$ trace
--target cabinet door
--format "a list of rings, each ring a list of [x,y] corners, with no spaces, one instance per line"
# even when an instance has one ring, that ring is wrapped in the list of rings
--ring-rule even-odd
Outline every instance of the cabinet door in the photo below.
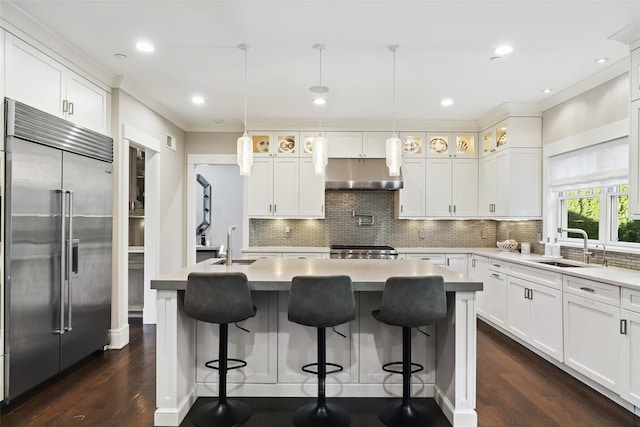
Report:
[[[356,158],[363,157],[362,144],[362,132],[326,132],[326,136],[328,143],[328,158]]]
[[[640,407],[640,313],[624,310],[621,311],[623,320],[626,320],[626,333],[622,335],[621,356],[620,389],[620,393],[623,398],[637,407]]]
[[[5,47],[5,92],[6,96],[56,116],[63,117],[62,106],[65,71],[64,67],[60,64],[31,46],[12,36],[7,34]]]
[[[537,348],[561,362],[563,361],[563,339],[562,326],[563,322],[562,303],[562,291],[535,283],[530,283],[531,293],[531,338],[530,343]]]
[[[511,217],[525,217],[529,218],[541,216],[542,184],[541,170],[542,171],[541,148],[511,148],[496,154],[497,158],[496,168],[498,172],[497,185],[498,199],[496,203],[500,206],[506,205],[506,209],[502,209],[500,215],[507,215]],[[506,196],[505,200],[501,199],[501,194]]]
[[[467,275],[467,254],[446,254],[445,268],[449,270],[465,275]]]
[[[277,359],[279,383],[295,383],[300,385],[308,396],[317,396],[317,385],[313,375],[303,372],[301,368],[305,364],[317,362],[317,328],[305,326],[288,321],[288,292],[278,292],[278,348]],[[327,362],[336,363],[342,366],[344,371],[327,376],[327,383],[358,383],[358,360],[357,349],[358,319],[351,322],[334,327],[338,334],[330,328],[326,328]]]
[[[83,127],[102,133],[106,131],[106,92],[89,81],[78,75],[71,73],[67,83],[67,87],[66,98],[70,104],[67,117],[71,121]]]
[[[449,216],[453,215],[453,207],[451,202],[452,186],[451,175],[452,177],[452,160],[445,158],[428,158],[426,161],[426,181],[425,185],[426,201],[426,215],[440,217]]]
[[[242,368],[228,371],[228,383],[275,383],[277,378],[276,352],[277,348],[277,294],[270,292],[252,292],[253,305],[258,309],[255,316],[237,324],[250,332],[245,331],[229,323],[228,356],[241,359],[247,362],[247,366]],[[219,325],[197,321],[196,326],[196,382],[201,383],[217,383],[219,378],[218,371],[205,367],[205,362],[218,359],[219,337]]]
[[[453,215],[461,217],[472,217],[478,215],[478,163],[477,159],[457,159],[452,161],[452,176],[451,203],[453,206]]]
[[[619,388],[619,346],[620,308],[605,304],[572,294],[564,293],[564,363],[579,372],[605,387],[617,393]]]
[[[530,341],[531,329],[531,304],[529,298],[530,289],[531,282],[513,277],[508,277],[508,289],[507,293],[508,297],[507,306],[508,310],[507,315],[507,330],[519,338],[527,342]]]
[[[364,157],[373,158],[386,158],[386,140],[391,137],[391,132],[363,132],[363,141],[362,145],[363,153]]]
[[[425,163],[424,159],[404,159],[402,167],[402,172],[404,184],[402,189],[398,190],[398,200],[399,206],[398,215],[400,218],[405,217],[423,217],[425,213]]]
[[[629,157],[629,216],[633,219],[640,219],[640,99],[631,103],[630,112]]]
[[[502,328],[506,328],[507,324],[507,277],[505,274],[497,273],[491,273],[489,277],[487,298],[489,302],[489,314],[488,319],[497,326]]]
[[[493,215],[498,216],[509,216],[510,181],[510,158],[509,153],[505,150],[494,154],[495,160],[495,188],[494,186],[495,196],[494,200],[495,206]],[[535,179],[535,177],[528,177],[528,179]]]
[[[299,175],[299,160],[294,158],[288,158],[278,158],[274,159],[273,174],[273,214],[280,217],[284,216],[291,217],[298,216]]]
[[[361,292],[359,297],[360,309],[359,378],[359,382],[365,384],[402,384],[402,375],[390,374],[382,370],[382,365],[391,362],[402,361],[402,331],[400,327],[385,324],[374,319],[371,312],[380,308],[382,297],[382,292]],[[411,358],[412,362],[421,364],[426,368],[422,371],[412,375],[413,381],[423,384],[433,384],[435,380],[435,327],[432,325],[424,329],[430,337],[419,332],[415,327],[412,331],[412,339]]]
[[[494,154],[481,158],[479,180],[479,195],[478,212],[480,216],[493,216],[494,214],[496,199],[496,159]]]
[[[483,282],[483,291],[476,291],[476,313],[487,318],[488,315],[488,304],[489,302],[487,298],[488,291],[487,290],[489,278],[488,259],[486,258],[473,255],[470,260],[468,270],[469,276],[476,280]]]
[[[247,198],[246,203],[248,216],[256,216],[260,217],[273,215],[273,161],[269,158],[254,157],[254,161],[251,170],[251,175],[246,178],[247,182]]]
[[[315,170],[311,158],[300,158],[299,183],[299,216],[303,217],[324,218],[325,190],[325,183],[324,176],[319,176],[315,175]]]

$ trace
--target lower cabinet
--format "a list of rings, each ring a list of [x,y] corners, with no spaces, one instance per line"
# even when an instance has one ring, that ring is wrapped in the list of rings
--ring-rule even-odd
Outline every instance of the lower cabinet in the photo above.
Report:
[[[489,302],[487,296],[487,291],[489,276],[488,259],[485,257],[474,255],[470,256],[468,268],[468,275],[474,279],[483,282],[483,290],[476,292],[476,313],[484,317],[488,317],[488,306]]]
[[[507,280],[508,276],[504,273],[500,273],[491,271],[489,273],[488,281],[485,285],[486,299],[488,301],[487,308],[487,319],[500,328],[506,329],[507,321]]]
[[[622,289],[621,332],[622,339],[620,365],[620,393],[623,398],[637,407],[640,407],[640,290],[632,290],[627,288]]]
[[[533,282],[515,277],[509,276],[508,280],[507,323],[507,330],[524,341],[560,361],[564,360],[562,349],[563,345],[562,322],[562,292]]]
[[[402,375],[389,373],[382,370],[382,365],[386,363],[402,361],[402,331],[400,327],[388,325],[378,321],[371,314],[373,310],[380,308],[382,297],[382,292],[361,292],[359,300],[360,304],[359,312],[360,316],[360,364],[359,369],[360,383],[372,383],[379,384],[402,383]],[[426,335],[414,328],[412,332],[412,362],[421,364],[426,369],[412,376],[414,383],[426,384],[435,383],[435,328],[433,325],[427,328],[420,328],[431,336]],[[398,365],[395,369],[402,369]]]
[[[247,251],[243,252],[243,258],[254,259],[261,259],[278,258],[282,258],[284,253],[280,252],[252,252]]]
[[[467,275],[468,271],[467,270],[467,261],[468,257],[467,254],[446,254],[445,267],[449,270],[451,270],[464,275]]]
[[[288,321],[288,292],[278,292],[278,333],[277,346],[278,350],[277,371],[278,383],[295,383],[299,384],[308,383],[313,375],[302,371],[302,366],[311,363],[317,362],[317,328],[302,325]],[[327,362],[339,364],[344,368],[342,372],[327,376],[327,383],[358,383],[358,341],[358,319],[351,322],[331,328],[326,328],[327,355]],[[315,390],[309,389],[310,394]]]
[[[611,285],[572,277],[564,275],[564,363],[594,381],[615,392],[619,392],[620,366],[620,314],[619,297],[617,306],[597,301],[601,294],[611,295],[608,288],[618,288]]]
[[[256,316],[235,324],[229,324],[228,341],[228,356],[247,361],[247,366],[239,369],[230,370],[227,377],[229,383],[275,383],[277,378],[277,295],[273,292],[252,292],[253,305],[257,308]],[[219,325],[198,321],[196,325],[196,359],[197,363],[196,373],[197,383],[217,383],[219,378],[217,370],[210,369],[204,366],[207,361],[218,359],[219,339]]]

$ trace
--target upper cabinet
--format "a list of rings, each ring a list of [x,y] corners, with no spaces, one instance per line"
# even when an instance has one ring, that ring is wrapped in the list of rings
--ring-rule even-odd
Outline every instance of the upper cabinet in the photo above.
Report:
[[[629,217],[633,219],[640,219],[640,115],[640,48],[631,51],[631,62],[630,79],[631,83],[630,90],[630,98],[631,102],[630,109],[629,155]]]
[[[100,133],[107,133],[107,92],[30,45],[10,34],[5,33],[5,96],[16,100]]]
[[[434,158],[477,158],[477,143],[478,135],[475,133],[458,133],[436,132],[428,132],[425,151],[427,157]]]
[[[252,140],[254,157],[273,157],[277,156],[286,157],[299,157],[301,151],[300,148],[299,132],[295,131],[252,131],[247,133]]]
[[[631,51],[631,62],[630,79],[631,83],[630,88],[631,91],[630,96],[630,100],[633,101],[640,99],[640,47]]]
[[[407,158],[416,157],[418,158],[425,157],[425,143],[426,137],[424,132],[401,132],[399,135],[402,141],[403,153],[403,157]]]
[[[540,148],[542,144],[542,121],[541,117],[509,117],[501,122],[481,132],[482,155],[485,156],[507,148],[519,147],[520,148]]]
[[[328,158],[384,158],[386,151],[386,140],[391,133],[381,132],[326,132],[326,136],[328,143]]]

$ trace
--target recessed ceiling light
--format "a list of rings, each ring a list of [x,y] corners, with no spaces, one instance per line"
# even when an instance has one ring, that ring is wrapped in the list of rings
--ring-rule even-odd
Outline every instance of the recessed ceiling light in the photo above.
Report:
[[[317,97],[312,100],[313,104],[318,105],[325,105],[326,103],[326,99],[322,97]]]
[[[595,60],[596,63],[601,64],[602,64],[608,61],[608,58],[606,58],[602,57],[604,58],[599,58]]]
[[[146,41],[140,41],[136,43],[136,48],[140,51],[149,53],[154,51],[154,47],[150,42]]]
[[[542,90],[542,92],[547,94],[552,92],[552,89],[548,88],[546,88]]]
[[[200,95],[196,95],[191,98],[193,99],[191,99],[194,104],[201,105],[205,103],[205,99],[201,96]]]
[[[499,56],[503,56],[508,54],[512,52],[513,51],[513,47],[509,45],[503,45],[498,47],[494,50],[494,54]]]
[[[453,100],[449,98],[444,98],[446,99],[442,99],[440,103],[441,106],[449,106],[453,105]]]

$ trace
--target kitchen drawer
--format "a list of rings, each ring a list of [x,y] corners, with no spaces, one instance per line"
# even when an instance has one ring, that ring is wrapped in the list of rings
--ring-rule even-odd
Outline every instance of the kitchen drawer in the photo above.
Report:
[[[563,288],[564,292],[607,304],[618,307],[620,307],[620,287],[618,286],[590,280],[564,275],[563,278]]]
[[[281,252],[243,252],[243,258],[254,259],[276,258],[281,258],[283,257]]]
[[[489,270],[494,271],[505,273],[509,273],[510,263],[498,260],[493,259],[489,259]]]
[[[323,258],[321,253],[301,252],[286,252],[284,253],[283,254],[283,258],[288,259],[319,259]]]
[[[518,264],[509,264],[509,275],[518,277],[524,279],[559,290],[562,290],[563,285],[562,274],[549,271],[539,268],[525,266]]]
[[[413,253],[409,254],[406,254],[406,259],[416,259],[428,261],[436,265],[444,265],[446,261],[446,257],[445,254],[431,253],[425,253],[421,254],[417,253]]]
[[[638,313],[640,313],[640,290],[638,290],[627,288],[621,288],[621,304],[622,308]]]

